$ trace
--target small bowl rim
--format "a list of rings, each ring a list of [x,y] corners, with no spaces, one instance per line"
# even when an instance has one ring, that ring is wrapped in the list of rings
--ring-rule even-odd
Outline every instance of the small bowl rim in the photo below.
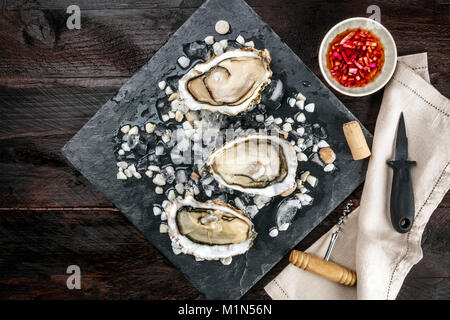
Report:
[[[323,76],[328,84],[334,89],[339,92],[345,95],[355,97],[360,97],[369,95],[374,93],[378,91],[384,87],[388,83],[392,77],[396,69],[397,63],[397,49],[395,41],[393,37],[389,31],[380,23],[375,20],[369,18],[363,17],[354,17],[343,20],[335,25],[327,32],[322,41],[319,50],[318,61],[319,59],[319,67]],[[325,72],[329,72],[328,68],[324,68],[321,57],[325,54],[324,51],[325,45],[325,41],[330,35],[334,30],[343,25],[356,20],[360,20],[369,21],[382,29],[387,34],[388,38],[392,41],[393,45],[394,56],[393,59],[395,59],[393,66],[385,80],[376,87],[368,91],[363,92],[359,93],[352,93],[344,90],[336,85],[328,78],[328,74]],[[327,46],[330,43],[326,43]]]

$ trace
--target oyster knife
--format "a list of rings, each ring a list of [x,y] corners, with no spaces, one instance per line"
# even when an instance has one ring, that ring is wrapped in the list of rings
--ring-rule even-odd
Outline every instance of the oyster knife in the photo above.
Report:
[[[414,219],[414,199],[413,190],[410,172],[410,168],[416,165],[416,161],[408,161],[408,141],[403,113],[402,112],[398,123],[395,152],[395,160],[386,162],[393,170],[393,177],[390,204],[390,213],[392,225],[397,232],[402,233],[406,233],[411,229]]]

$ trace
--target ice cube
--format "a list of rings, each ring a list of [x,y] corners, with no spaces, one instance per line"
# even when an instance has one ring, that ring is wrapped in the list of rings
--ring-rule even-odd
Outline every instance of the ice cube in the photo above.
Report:
[[[297,212],[297,210],[300,204],[300,201],[296,198],[287,198],[282,201],[278,208],[278,210],[276,216],[276,220],[277,226],[280,231],[284,231],[286,227],[286,224],[290,224],[295,216]]]

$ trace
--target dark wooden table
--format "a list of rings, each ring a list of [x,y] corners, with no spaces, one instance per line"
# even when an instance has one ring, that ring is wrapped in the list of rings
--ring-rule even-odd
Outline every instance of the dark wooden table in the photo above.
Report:
[[[140,1],[76,0],[81,9],[81,30],[69,30],[66,26],[66,8],[74,1],[26,1],[0,0],[0,298],[7,299],[104,299],[127,298],[172,299],[199,299],[204,298],[95,188],[64,160],[59,150],[82,126],[121,86],[133,73],[139,69],[203,1],[197,0],[146,0]],[[248,2],[318,76],[317,54],[320,41],[329,28],[343,19],[354,16],[370,16],[366,12],[368,6],[374,4],[380,6],[382,23],[393,33],[400,55],[428,51],[431,83],[446,96],[450,97],[450,12],[448,0],[326,1],[276,1],[248,0]],[[423,235],[424,259],[411,270],[399,294],[398,299],[450,299],[450,237],[449,216],[450,196],[449,192],[431,218]],[[373,132],[382,96],[381,92],[369,97],[356,99],[337,95],[352,112]],[[305,249],[337,222],[342,210],[342,205],[298,245],[296,249]],[[287,256],[243,298],[248,299],[269,299],[263,287],[288,264]],[[80,265],[82,274],[82,290],[68,290],[66,286],[66,268],[72,264]],[[358,203],[361,193],[361,186],[350,198]]]

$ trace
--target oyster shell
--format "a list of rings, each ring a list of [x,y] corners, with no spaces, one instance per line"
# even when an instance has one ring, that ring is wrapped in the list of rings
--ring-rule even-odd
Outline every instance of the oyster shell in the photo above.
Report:
[[[270,68],[270,64],[271,58],[268,50],[258,50],[251,48],[242,48],[228,51],[218,56],[215,56],[208,61],[204,63],[197,64],[179,80],[179,97],[189,109],[196,110],[205,110],[213,112],[219,112],[228,115],[236,115],[248,109],[254,104],[259,103],[261,99],[261,93],[271,80],[272,72]]]
[[[258,134],[251,134],[251,135],[236,138],[226,143],[220,148],[212,152],[206,161],[206,165],[209,167],[210,173],[220,185],[243,192],[271,197],[278,195],[287,196],[296,188],[295,178],[297,169],[297,159],[295,151],[290,143],[276,135]]]
[[[254,226],[250,218],[243,212],[234,208],[220,200],[214,200],[201,203],[190,197],[183,199],[176,199],[169,204],[166,210],[169,230],[169,235],[173,243],[176,243],[183,253],[193,255],[198,259],[213,260],[219,260],[245,253],[252,245],[257,234],[254,229]]]

